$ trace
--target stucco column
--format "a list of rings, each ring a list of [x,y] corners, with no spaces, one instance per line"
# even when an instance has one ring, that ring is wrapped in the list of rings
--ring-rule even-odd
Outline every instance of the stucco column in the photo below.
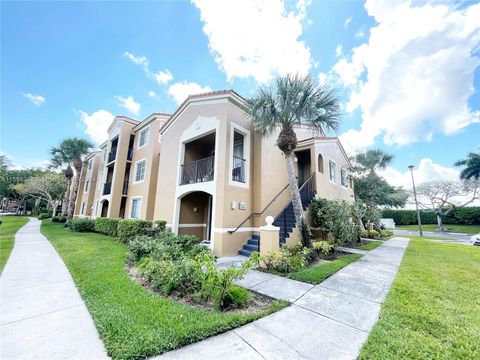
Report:
[[[271,216],[267,216],[265,220],[267,225],[260,227],[260,255],[263,256],[270,252],[279,250],[279,234],[280,228],[272,225],[274,218]]]

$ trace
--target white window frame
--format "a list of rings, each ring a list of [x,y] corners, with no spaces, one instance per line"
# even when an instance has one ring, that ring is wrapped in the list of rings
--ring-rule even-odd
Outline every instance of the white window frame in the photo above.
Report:
[[[139,131],[137,147],[137,149],[140,149],[148,145],[149,144],[150,132],[150,125],[147,126]],[[147,132],[147,134],[145,138],[145,142],[142,146],[141,143],[142,133],[144,133]]]
[[[135,162],[135,166],[133,178],[133,183],[135,184],[139,183],[144,182],[146,175],[147,165],[147,161],[146,157]],[[140,163],[143,162],[145,163],[144,170],[143,179],[137,181],[137,172],[139,163]]]
[[[250,162],[250,142],[251,140],[250,135],[250,131],[235,123],[231,121],[230,126],[230,141],[229,162],[229,173],[228,177],[229,181],[229,185],[246,188],[249,188]],[[245,160],[245,182],[234,181],[232,176],[233,168],[234,141],[234,136],[235,132],[239,133],[244,136],[243,149],[243,156]]]
[[[340,170],[340,184],[344,187],[348,187],[348,177],[346,169],[343,167],[341,167]],[[344,177],[342,177],[342,172],[344,175]]]
[[[337,184],[336,179],[337,181],[337,176],[336,178],[337,172],[337,164],[333,160],[329,159],[329,179],[331,183]],[[332,181],[332,171],[331,164],[335,165],[334,166],[334,178]]]
[[[142,201],[142,196],[136,196],[131,198],[130,203],[129,213],[128,215],[129,219],[141,219]],[[133,217],[132,215],[134,200],[138,200],[139,202],[138,213],[138,217]]]

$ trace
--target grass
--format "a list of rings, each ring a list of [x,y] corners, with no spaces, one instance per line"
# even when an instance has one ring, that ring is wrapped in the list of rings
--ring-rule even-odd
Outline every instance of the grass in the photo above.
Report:
[[[288,277],[292,279],[312,284],[318,284],[352,262],[360,258],[363,255],[357,254],[351,254],[342,256],[334,260],[327,262],[322,262],[314,266],[308,267],[302,269],[297,272],[289,274]]]
[[[383,242],[381,241],[375,240],[371,240],[373,241],[368,242],[365,244],[357,247],[357,249],[366,250],[366,251],[370,251],[374,249],[383,244]]]
[[[471,235],[480,233],[480,225],[445,225],[447,228],[446,232],[454,232],[459,233],[472,234]],[[418,231],[418,225],[400,225],[395,227],[396,229],[405,230],[409,230]],[[423,231],[437,231],[437,224],[428,224],[422,225]]]
[[[480,289],[479,285],[480,271],[480,249],[473,247],[423,241],[413,238],[410,242],[395,281],[383,306],[379,320],[361,351],[360,359],[480,359]]]
[[[1,218],[3,222],[0,226],[0,273],[2,272],[5,265],[13,248],[14,242],[15,233],[23,226],[28,222],[28,218],[24,217],[16,216],[2,216]]]
[[[287,302],[274,302],[268,309],[251,314],[238,312],[224,313],[188,306],[147,291],[128,276],[125,270],[127,246],[117,243],[113,238],[95,233],[76,233],[65,229],[63,225],[44,221],[42,225],[42,232],[51,242],[66,264],[92,316],[98,331],[110,356],[114,359],[133,359],[144,358],[155,355],[189,344],[247,323],[287,306]]]

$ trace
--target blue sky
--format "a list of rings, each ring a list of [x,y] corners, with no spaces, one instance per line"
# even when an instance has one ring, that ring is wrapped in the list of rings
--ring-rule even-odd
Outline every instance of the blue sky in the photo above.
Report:
[[[321,2],[315,1],[252,3],[246,0],[239,5],[197,0],[193,2],[2,2],[1,21],[1,151],[9,157],[15,166],[42,166],[48,158],[48,149],[67,136],[81,136],[100,142],[112,115],[122,114],[141,120],[153,112],[172,112],[189,92],[232,88],[247,97],[278,74],[289,72],[312,73],[322,82],[338,88],[342,98],[345,116],[338,134],[345,146],[352,152],[364,147],[379,147],[395,155],[395,161],[385,174],[389,181],[402,186],[408,179],[405,167],[411,163],[417,165],[419,178],[424,181],[436,177],[454,178],[458,173],[451,165],[468,152],[477,150],[480,143],[480,45],[480,5],[476,2],[433,4],[423,1],[417,4],[369,1]]]

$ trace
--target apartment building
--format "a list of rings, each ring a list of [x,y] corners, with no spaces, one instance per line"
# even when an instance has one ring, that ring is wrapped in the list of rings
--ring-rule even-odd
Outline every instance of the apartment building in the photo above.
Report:
[[[263,225],[266,216],[271,215],[278,219],[286,214],[290,200],[285,158],[275,144],[277,133],[265,138],[254,132],[251,119],[241,110],[245,100],[232,89],[189,96],[172,115],[156,113],[141,122],[120,116],[116,117],[109,129],[109,138],[100,148],[96,187],[88,190],[92,192],[91,214],[76,212],[77,216],[135,218],[167,221],[167,226],[176,234],[192,234],[209,242],[217,256],[229,256],[237,254],[247,242],[257,238],[259,227]],[[326,198],[353,201],[353,191],[349,176],[351,167],[346,154],[337,138],[326,137],[322,134],[312,134],[311,128],[299,127],[296,131],[299,143],[295,152],[298,183],[302,192],[302,200],[308,203],[313,195]],[[295,236],[294,225],[285,223],[282,241]]]

